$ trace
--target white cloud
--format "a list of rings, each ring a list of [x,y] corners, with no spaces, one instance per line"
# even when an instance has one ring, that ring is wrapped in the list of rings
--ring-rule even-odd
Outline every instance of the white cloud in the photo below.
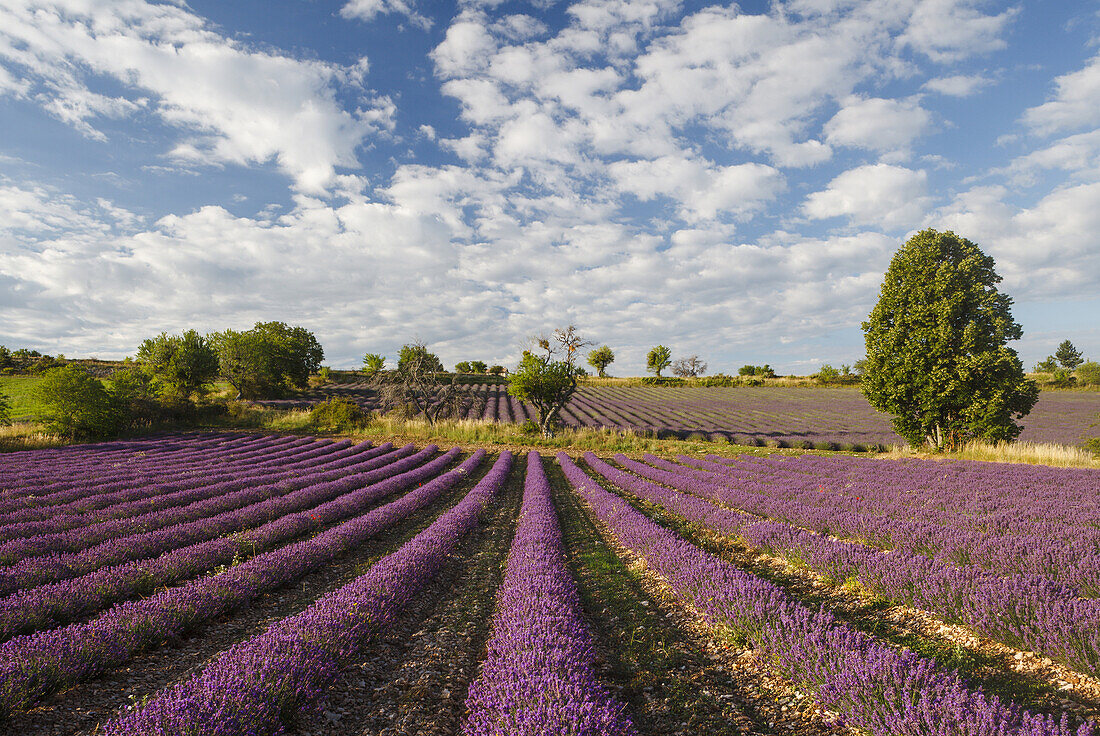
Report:
[[[369,136],[391,126],[392,103],[385,99],[366,101],[358,113],[347,112],[334,100],[334,86],[362,74],[361,62],[349,70],[329,64],[254,50],[206,29],[202,20],[180,7],[134,2],[91,7],[79,1],[33,2],[27,0],[7,9],[0,30],[0,62],[34,84],[30,93],[50,112],[94,139],[104,137],[94,124],[98,117],[122,117],[148,107],[183,134],[172,153],[195,163],[252,165],[274,160],[300,190],[318,194],[333,182],[336,166],[357,167],[356,148]],[[111,97],[93,90],[95,75],[108,76],[141,96]]]
[[[882,152],[904,150],[917,138],[926,132],[931,125],[931,114],[920,106],[917,99],[897,100],[877,98],[865,99],[857,97],[845,101],[844,105],[824,126],[825,139],[829,144],[868,149]]]
[[[369,22],[379,15],[396,14],[404,16],[415,25],[425,30],[431,28],[432,24],[431,20],[416,10],[416,3],[405,0],[350,0],[340,9],[341,16]]]
[[[1035,132],[1043,135],[1100,125],[1100,54],[1091,58],[1084,68],[1056,78],[1054,82],[1056,89],[1053,99],[1039,106],[1028,109],[1023,116],[1023,122]]]
[[[1032,206],[1019,208],[1007,202],[1009,191],[1002,187],[978,187],[961,194],[935,217],[936,227],[955,230],[976,242],[995,259],[998,271],[1004,278],[1004,289],[1018,300],[1059,299],[1078,294],[1094,294],[1100,285],[1100,250],[1096,246],[1096,233],[1100,231],[1100,183],[1093,182],[1065,187],[1044,196]]]
[[[928,177],[924,171],[883,164],[875,164],[858,167],[842,173],[832,180],[824,190],[809,195],[803,205],[803,211],[815,220],[845,215],[852,224],[892,230],[914,228],[920,223],[930,203],[926,193]]]
[[[934,61],[943,63],[959,61],[976,54],[981,54],[1005,48],[1006,44],[1002,34],[1019,9],[1012,7],[997,15],[987,15],[979,9],[988,4],[981,0],[920,0],[913,11],[905,31],[898,39],[899,46],[910,48],[927,56]]]
[[[923,87],[930,91],[953,97],[969,97],[992,83],[990,79],[982,75],[954,75],[934,78],[925,83]]]
[[[770,166],[752,163],[719,168],[709,161],[667,156],[655,160],[612,163],[608,169],[619,190],[637,196],[640,200],[649,201],[658,196],[669,196],[677,202],[680,217],[690,223],[714,219],[725,214],[738,216],[757,211],[783,189],[784,180],[780,172]]]

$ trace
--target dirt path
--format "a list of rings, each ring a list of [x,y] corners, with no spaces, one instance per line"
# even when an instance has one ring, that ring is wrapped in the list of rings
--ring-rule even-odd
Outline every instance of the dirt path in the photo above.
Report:
[[[468,687],[477,674],[490,628],[495,599],[514,532],[523,489],[524,461],[517,458],[506,486],[478,529],[467,538],[431,585],[408,607],[400,623],[383,633],[364,656],[347,667],[327,695],[322,713],[306,718],[287,736],[347,736],[373,734],[388,736],[431,736],[455,733],[460,724]]]

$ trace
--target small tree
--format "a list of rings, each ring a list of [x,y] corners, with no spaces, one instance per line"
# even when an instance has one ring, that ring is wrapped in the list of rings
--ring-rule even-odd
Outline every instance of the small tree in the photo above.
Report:
[[[31,389],[33,397],[45,407],[46,426],[50,430],[71,438],[96,437],[110,436],[120,429],[123,419],[122,413],[115,399],[98,379],[91,376],[78,366],[70,365],[46,371],[39,382]]]
[[[705,373],[707,369],[707,363],[700,359],[698,355],[692,355],[687,357],[678,359],[672,363],[672,367],[673,373],[677,376],[684,378],[693,377],[697,377]]]
[[[1024,377],[1020,359],[1005,343],[1022,337],[1022,327],[1011,318],[1011,298],[994,288],[1001,280],[994,270],[994,262],[973,243],[952,233],[928,229],[915,234],[895,255],[885,275],[878,302],[863,327],[867,352],[867,369],[862,378],[862,389],[872,406],[894,415],[893,428],[913,445],[925,443],[937,449],[957,445],[971,437],[995,441],[1014,439],[1022,429],[1013,420],[1028,413],[1038,398],[1038,385]]]
[[[401,347],[397,370],[387,373],[377,373],[373,380],[386,408],[411,406],[418,414],[423,414],[429,424],[433,424],[439,419],[454,415],[462,404],[462,396],[459,391],[455,374],[448,378],[438,357],[418,341]]]
[[[647,355],[647,371],[655,373],[656,377],[661,377],[661,371],[668,367],[671,363],[671,350],[667,347],[662,345],[658,345],[650,349]]]
[[[510,378],[508,392],[519,400],[532,403],[539,413],[538,425],[544,437],[553,437],[553,429],[561,410],[575,393],[580,369],[576,364],[576,359],[581,349],[593,343],[579,337],[574,326],[570,325],[566,328],[555,330],[552,337],[537,336],[534,341],[539,352],[524,351],[520,364]]]
[[[438,357],[429,351],[423,342],[418,341],[405,345],[400,349],[397,366],[397,371],[407,371],[412,370],[418,372],[442,373],[445,369]]]
[[[209,340],[193,330],[189,330],[180,335],[170,335],[166,333],[144,340],[137,353],[137,360],[146,365],[151,372],[157,376],[172,396],[187,401],[195,394],[203,395],[217,376],[219,366],[217,353]]]
[[[1050,355],[1044,360],[1037,363],[1033,372],[1042,373],[1054,373],[1058,367],[1054,356]]]
[[[505,370],[504,366],[500,365],[494,365],[489,367],[488,372],[490,375],[499,376],[504,374]]]
[[[1067,339],[1060,344],[1054,356],[1065,369],[1072,371],[1085,361],[1081,353],[1075,347],[1070,340]]]
[[[587,360],[589,364],[597,370],[599,377],[604,377],[606,369],[615,359],[614,353],[609,346],[604,345],[590,352]]]
[[[13,363],[12,355],[10,350],[4,346],[0,344],[0,369],[11,367]]]
[[[461,373],[465,374],[471,372],[471,364],[466,361],[455,364],[455,373]]]
[[[487,364],[481,360],[470,361],[470,369],[472,373],[479,374],[484,374],[487,372],[488,368]]]
[[[363,371],[369,376],[373,375],[384,369],[385,362],[386,358],[379,354],[368,353],[364,355],[363,364]]]

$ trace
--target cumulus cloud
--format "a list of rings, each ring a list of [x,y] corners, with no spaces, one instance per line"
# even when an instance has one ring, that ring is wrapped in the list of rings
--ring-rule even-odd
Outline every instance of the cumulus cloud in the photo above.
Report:
[[[803,205],[803,210],[809,217],[819,219],[844,216],[854,225],[881,227],[888,230],[913,228],[920,223],[931,201],[927,195],[927,175],[924,171],[884,164],[874,164],[855,168],[844,172],[830,181],[826,189],[809,195]]]
[[[856,98],[845,100],[844,106],[824,125],[826,141],[834,145],[868,149],[882,152],[904,150],[917,138],[926,132],[931,125],[931,114],[921,107],[917,99],[897,100],[877,98]]]
[[[1083,69],[1057,77],[1054,81],[1056,91],[1049,101],[1039,106],[1028,109],[1023,116],[1023,122],[1035,132],[1043,135],[1100,125],[1100,55],[1092,57]]]
[[[1004,48],[1006,44],[1002,34],[1017,12],[1018,8],[1010,8],[997,15],[984,14],[981,9],[986,4],[981,0],[920,0],[913,11],[905,30],[898,39],[899,46],[911,48],[935,61],[944,63],[958,61],[973,55],[986,53]]]
[[[335,99],[334,86],[362,73],[359,63],[350,69],[253,49],[208,30],[204,22],[183,7],[139,2],[90,6],[76,0],[25,0],[8,5],[0,29],[0,64],[26,81],[15,92],[31,96],[57,117],[95,140],[106,137],[96,126],[97,118],[126,116],[146,107],[180,131],[180,140],[169,154],[193,163],[251,165],[274,161],[304,192],[319,193],[333,182],[336,168],[358,166],[355,150],[367,137],[392,126],[392,104],[387,100],[366,100],[358,112],[347,112]],[[125,96],[109,96],[95,89],[97,75],[107,76],[128,89]]]

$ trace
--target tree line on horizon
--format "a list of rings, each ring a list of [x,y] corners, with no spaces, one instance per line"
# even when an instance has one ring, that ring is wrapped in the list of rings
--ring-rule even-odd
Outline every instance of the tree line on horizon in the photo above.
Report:
[[[852,368],[824,365],[815,376],[822,381],[855,378],[872,406],[893,416],[893,429],[915,446],[924,445],[939,450],[958,446],[968,440],[1012,441],[1021,433],[1017,420],[1028,414],[1038,398],[1038,383],[1026,377],[1016,352],[1006,344],[1022,337],[1022,328],[1011,316],[1012,299],[995,288],[1001,280],[992,261],[976,244],[953,233],[925,229],[912,236],[895,254],[885,274],[877,303],[862,327],[867,355]],[[310,375],[318,371],[327,379],[323,349],[310,330],[280,322],[258,322],[248,331],[227,330],[203,335],[191,329],[177,336],[164,333],[142,341],[134,363],[112,373],[107,386],[75,365],[48,365],[34,391],[50,408],[50,427],[68,436],[103,436],[125,425],[188,407],[221,377],[233,387],[239,400],[285,396],[308,387]],[[419,341],[402,346],[395,370],[386,370],[384,355],[366,353],[363,368],[390,406],[407,408],[431,422],[453,414],[465,398],[457,391],[457,373],[503,375],[506,369],[479,361],[460,361],[448,380],[440,359]],[[552,435],[559,413],[587,372],[579,363],[582,349],[595,346],[571,325],[534,338],[508,380],[510,394],[538,408],[537,430]],[[1066,383],[1100,383],[1100,365],[1088,360],[1067,340],[1035,370],[1059,374]],[[702,376],[708,365],[696,354],[673,360],[670,348],[657,344],[647,352],[646,368],[658,381],[674,381],[660,374],[671,366],[679,378]],[[587,352],[587,361],[602,377],[616,357],[606,344]],[[775,376],[769,365],[741,367],[740,376]],[[10,421],[8,400],[0,394],[0,422]],[[0,345],[0,370],[17,356]],[[25,351],[18,359],[34,358],[40,366],[54,359]]]

